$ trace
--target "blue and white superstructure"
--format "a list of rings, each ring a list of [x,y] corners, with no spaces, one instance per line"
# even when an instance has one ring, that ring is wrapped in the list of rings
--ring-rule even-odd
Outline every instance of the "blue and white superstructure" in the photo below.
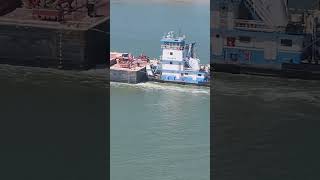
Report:
[[[209,76],[210,74],[208,66],[200,65],[200,61],[195,55],[195,43],[186,44],[185,40],[185,36],[178,36],[172,31],[163,36],[161,40],[162,55],[160,56],[160,60],[154,62],[147,66],[147,72],[150,80],[156,80],[166,82],[171,82],[187,84],[208,85],[209,83]]]
[[[211,45],[211,63],[214,65],[214,69],[218,71],[226,71],[272,73],[288,73],[304,75],[315,74],[320,74],[320,45],[319,41],[320,29],[320,14],[318,9],[309,10],[303,9],[292,9],[288,7],[288,0],[214,0],[211,11]]]

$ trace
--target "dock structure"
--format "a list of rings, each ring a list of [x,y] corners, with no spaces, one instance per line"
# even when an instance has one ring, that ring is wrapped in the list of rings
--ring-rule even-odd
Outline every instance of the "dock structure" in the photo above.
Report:
[[[56,68],[67,69],[88,69],[93,68],[97,65],[102,64],[106,64],[105,58],[110,55],[108,53],[109,45],[109,0],[98,0],[95,6],[96,12],[95,16],[88,16],[86,0],[56,1],[56,4],[45,5],[39,4],[27,4],[28,0],[24,0],[21,6],[16,7],[8,13],[0,15],[0,63],[3,64]],[[72,7],[67,7],[70,1]]]
[[[148,59],[147,57],[142,55],[137,58],[134,58],[131,54],[127,53],[123,53],[111,52],[110,55],[110,81],[126,83],[132,84],[136,84],[142,82],[147,81],[148,78],[146,72],[146,66],[148,63]]]

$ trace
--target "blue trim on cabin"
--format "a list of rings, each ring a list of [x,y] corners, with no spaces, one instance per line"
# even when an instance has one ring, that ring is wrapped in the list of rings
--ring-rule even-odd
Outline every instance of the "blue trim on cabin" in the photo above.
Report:
[[[284,52],[278,51],[276,57],[276,59],[274,60],[265,59],[264,54],[264,50],[245,50],[234,48],[224,48],[223,51],[223,55],[219,56],[212,55],[212,61],[214,64],[215,60],[219,60],[220,61],[231,62],[234,64],[256,64],[260,65],[273,64],[281,64],[285,63],[300,64],[300,62],[302,58],[303,53],[301,52]],[[246,55],[244,54],[248,52],[249,52],[251,53],[251,57],[248,59]]]
[[[234,64],[239,64],[262,65],[268,65],[277,64],[281,65],[283,63],[300,64],[303,57],[303,52],[299,51],[291,50],[281,50],[281,48],[277,48],[276,55],[276,60],[268,60],[264,58],[264,48],[257,48],[253,46],[235,46],[231,48],[224,45],[223,50],[223,55],[219,56],[211,55],[213,64],[215,61],[215,59],[220,62],[223,61]],[[230,30],[212,29],[211,37],[217,35],[215,34],[220,34],[220,38],[223,38],[224,42],[226,37],[233,37],[237,38],[240,36],[245,36],[257,39],[254,41],[262,43],[266,40],[271,40],[275,41],[279,44],[282,39],[288,39],[292,40],[294,44],[297,44],[302,47],[303,42],[306,37],[307,39],[309,35],[303,34],[289,34],[285,32],[263,32],[243,30]],[[249,62],[245,57],[244,52],[251,52],[251,59]]]
[[[175,79],[177,78],[173,75],[161,75],[161,80],[166,81],[177,82],[181,82],[192,83],[196,84],[208,82],[209,81],[205,78],[198,78],[195,80],[191,77],[183,77],[180,79]]]
[[[164,48],[169,49],[177,50],[176,49],[177,46],[181,48],[181,50],[184,49],[185,45],[185,42],[170,42],[164,41],[166,42],[162,42],[161,45],[168,46]],[[170,45],[172,46],[176,46],[174,47],[170,47]],[[171,43],[173,44],[170,44]]]
[[[162,69],[161,67],[161,72],[168,73],[177,73],[181,74],[181,73],[185,74],[186,73],[191,75],[194,74],[198,74],[205,75],[208,73],[199,71],[185,70],[180,70],[182,71],[178,70],[170,70]]]

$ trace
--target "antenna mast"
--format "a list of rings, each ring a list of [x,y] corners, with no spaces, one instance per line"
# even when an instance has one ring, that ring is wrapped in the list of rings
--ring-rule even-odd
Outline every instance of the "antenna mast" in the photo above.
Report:
[[[181,28],[179,28],[178,35],[179,38],[181,35]],[[320,1],[320,0],[319,0],[319,1]]]

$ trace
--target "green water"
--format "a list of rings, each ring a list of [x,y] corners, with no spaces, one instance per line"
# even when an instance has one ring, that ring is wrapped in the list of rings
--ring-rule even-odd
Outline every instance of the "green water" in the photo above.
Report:
[[[111,179],[116,180],[129,179],[133,180],[152,179],[164,179],[168,180],[179,179],[189,180],[196,179],[209,179],[209,97],[209,90],[205,88],[196,88],[149,83],[137,85],[129,85],[117,83],[111,83]]]
[[[111,180],[123,180],[127,179],[134,180],[161,180],[189,180],[199,179],[209,180],[209,140],[210,96],[208,88],[181,86],[153,83],[130,85],[118,83],[111,83]],[[136,55],[142,52],[154,58],[160,57],[160,39],[168,30],[180,31],[187,36],[188,41],[198,41],[197,54],[203,63],[209,62],[209,4],[202,2],[196,3],[176,1],[154,1],[150,2],[142,0],[133,2],[126,0],[119,1],[112,0],[111,5],[111,51],[131,52]]]

